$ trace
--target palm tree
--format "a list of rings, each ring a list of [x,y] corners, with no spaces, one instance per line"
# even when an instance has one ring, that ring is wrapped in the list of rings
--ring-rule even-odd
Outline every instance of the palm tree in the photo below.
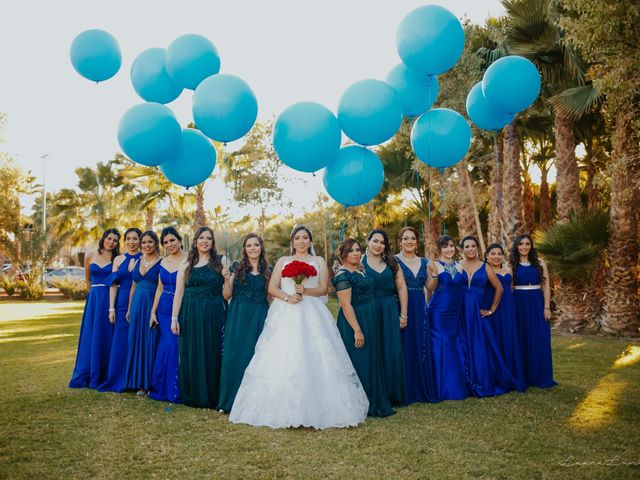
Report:
[[[601,210],[571,215],[567,223],[558,223],[536,234],[536,243],[538,251],[544,256],[551,272],[556,275],[559,281],[554,291],[554,299],[559,313],[555,324],[572,332],[582,331],[593,333],[599,329],[599,321],[601,317],[605,283],[604,270],[604,254],[608,241],[608,214]]]
[[[515,237],[524,232],[523,205],[523,187],[520,157],[521,151],[521,141],[518,126],[513,124],[503,128],[503,173],[502,190],[503,194],[502,199],[502,222],[503,230],[501,235],[506,245],[510,245],[514,241]]]

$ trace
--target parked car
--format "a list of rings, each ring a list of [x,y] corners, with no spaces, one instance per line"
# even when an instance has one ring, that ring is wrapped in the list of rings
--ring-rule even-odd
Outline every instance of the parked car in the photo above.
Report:
[[[45,274],[44,277],[47,287],[51,287],[55,286],[55,282],[64,278],[72,280],[76,280],[85,281],[85,272],[84,268],[71,266],[54,270]]]

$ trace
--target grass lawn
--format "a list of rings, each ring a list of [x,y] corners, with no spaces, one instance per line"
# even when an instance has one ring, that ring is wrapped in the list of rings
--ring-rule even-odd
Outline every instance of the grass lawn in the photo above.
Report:
[[[560,386],[549,390],[532,389],[524,394],[512,393],[501,397],[409,406],[387,419],[368,419],[365,424],[355,429],[319,431],[303,429],[279,430],[233,425],[219,412],[163,404],[129,394],[103,394],[88,390],[73,390],[66,388],[73,366],[83,304],[79,302],[20,303],[4,301],[0,303],[0,478],[144,478],[198,478],[265,477],[398,478],[640,478],[640,343],[631,340],[575,336],[553,336],[555,375]]]

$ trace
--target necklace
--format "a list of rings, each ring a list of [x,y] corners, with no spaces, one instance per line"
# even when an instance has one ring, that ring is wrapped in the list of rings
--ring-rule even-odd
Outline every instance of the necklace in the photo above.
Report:
[[[525,262],[521,261],[518,263],[523,266],[530,266],[531,264],[530,262],[526,261]]]
[[[442,261],[441,260],[441,264],[443,267],[445,272],[449,273],[452,279],[453,278],[454,278],[457,271],[455,260],[449,263]]]
[[[407,257],[405,257],[404,253],[401,252],[399,255],[404,262],[407,263],[415,263],[416,260],[419,260],[419,257],[416,255],[412,256],[414,257],[410,259],[407,259]]]
[[[145,260],[144,255],[140,260],[142,265],[146,268],[148,269],[149,267],[153,266],[157,258],[157,256],[154,256],[151,261]]]

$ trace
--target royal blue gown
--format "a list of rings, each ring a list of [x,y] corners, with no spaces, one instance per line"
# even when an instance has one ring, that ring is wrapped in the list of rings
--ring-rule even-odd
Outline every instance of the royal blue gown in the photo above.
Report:
[[[462,313],[462,290],[464,282],[462,274],[452,264],[451,272],[445,271],[439,273],[437,286],[429,302],[428,309],[431,331],[433,371],[438,400],[459,400],[469,397],[469,392],[466,380],[466,341]],[[439,262],[443,267],[445,263]]]
[[[438,402],[433,374],[431,343],[431,330],[428,317],[424,289],[427,277],[427,262],[426,258],[421,258],[421,267],[415,276],[409,267],[396,257],[403,271],[408,291],[407,327],[402,330],[406,397],[406,404],[418,402]]]
[[[469,280],[466,270],[462,272],[463,282],[463,314],[467,344],[467,369],[469,389],[473,395],[479,397],[499,395],[517,388],[518,384],[502,357],[498,344],[488,325],[489,321],[479,315],[485,287],[489,283],[486,269],[488,264],[483,263]]]
[[[125,258],[119,266],[117,270],[108,277],[105,283],[110,286],[114,284],[118,284],[118,288],[115,305],[116,321],[115,323],[107,376],[102,384],[98,387],[98,391],[104,392],[108,391],[121,393],[125,390],[125,383],[126,363],[128,347],[128,337],[129,323],[126,319],[126,314],[128,307],[132,282],[132,273],[129,269],[131,260],[137,261],[142,255],[142,253],[133,254],[125,253]]]
[[[170,272],[161,265],[159,275],[163,288],[158,304],[156,316],[158,323],[158,342],[151,377],[151,385],[149,397],[155,400],[176,403],[181,403],[178,374],[179,337],[171,331],[171,318],[178,271]]]
[[[511,286],[512,282],[512,276],[509,272],[504,275],[496,274],[504,289],[504,293],[496,310],[493,314],[486,318],[489,329],[491,334],[496,341],[500,352],[507,366],[510,370],[516,382],[516,390],[523,392],[526,388],[526,384],[517,335],[513,294]],[[496,289],[487,281],[484,292],[484,296],[482,304],[482,309],[490,309]]]
[[[75,367],[69,384],[69,388],[96,388],[103,382],[107,372],[113,335],[113,326],[109,321],[108,315],[109,303],[109,288],[105,282],[111,272],[112,264],[110,263],[102,267],[95,263],[91,263],[89,267],[91,285],[84,309],[80,331]]]
[[[133,268],[132,279],[135,284],[134,292],[131,299],[127,356],[126,365],[125,390],[150,390],[151,377],[157,342],[157,328],[150,329],[150,315],[158,282],[160,266],[160,261],[156,262],[143,276],[140,272],[140,259]]]
[[[399,321],[400,311],[394,273],[387,264],[381,273],[370,267],[365,257],[363,261],[365,268],[366,275],[374,280],[374,295],[377,314],[380,325],[381,343],[381,351],[385,383],[389,400],[393,406],[400,406],[405,404],[405,391],[404,364],[401,331]]]
[[[514,289],[514,300],[519,347],[523,360],[524,375],[528,386],[547,388],[557,385],[553,378],[550,323],[544,319],[544,297],[541,289],[524,290]],[[519,264],[515,266],[515,276],[514,285],[540,285],[541,279],[538,269],[530,264],[526,266]]]

